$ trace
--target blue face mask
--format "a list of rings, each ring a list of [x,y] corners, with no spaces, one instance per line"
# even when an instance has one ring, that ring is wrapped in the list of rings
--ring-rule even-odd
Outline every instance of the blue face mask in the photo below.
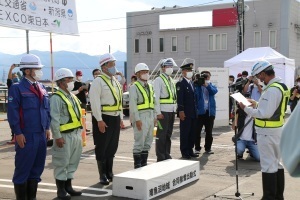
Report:
[[[19,82],[19,78],[14,78],[12,79],[13,83],[15,83]]]
[[[116,67],[111,67],[113,68],[107,68],[108,72],[112,75],[115,75],[117,71],[116,72]]]

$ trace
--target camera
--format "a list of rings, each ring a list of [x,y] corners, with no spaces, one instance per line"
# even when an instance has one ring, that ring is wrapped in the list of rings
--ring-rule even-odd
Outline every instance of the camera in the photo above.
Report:
[[[248,81],[247,79],[244,80],[242,79],[240,80],[234,84],[230,85],[229,88],[233,88],[235,92],[237,89],[238,91],[242,91],[244,87]]]
[[[20,67],[20,64],[14,64],[15,67]]]
[[[201,86],[205,84],[206,77],[207,78],[210,76],[205,73],[201,74],[197,74],[195,75],[195,79],[194,83],[197,85]]]

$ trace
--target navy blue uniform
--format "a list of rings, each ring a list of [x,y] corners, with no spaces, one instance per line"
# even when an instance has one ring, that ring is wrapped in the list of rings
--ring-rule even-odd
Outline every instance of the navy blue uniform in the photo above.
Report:
[[[23,78],[20,83],[13,84],[10,88],[8,95],[8,119],[11,129],[16,135],[23,134],[26,140],[24,148],[21,148],[16,141],[15,148],[16,153],[15,158],[15,169],[13,179],[13,184],[22,184],[28,180],[34,180],[41,181],[40,177],[44,169],[46,154],[46,130],[49,130],[50,120],[50,111],[49,107],[50,105],[47,92],[42,84],[37,83],[38,89],[37,91],[27,78]]]
[[[196,100],[193,86],[184,78],[182,80],[176,84],[177,92],[177,96],[178,112],[183,111],[184,111],[186,117],[184,121],[180,120],[180,147],[181,153],[183,157],[188,157],[193,154],[193,149],[195,138],[196,118],[197,114],[196,107]]]

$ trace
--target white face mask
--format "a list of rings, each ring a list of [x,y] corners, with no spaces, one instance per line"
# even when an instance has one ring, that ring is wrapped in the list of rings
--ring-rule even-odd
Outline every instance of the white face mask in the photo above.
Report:
[[[247,77],[242,77],[243,80],[246,80]]]
[[[300,86],[300,82],[297,82],[297,86]]]
[[[80,81],[82,81],[82,76],[78,76],[77,79]]]
[[[230,84],[232,84],[234,82],[230,80],[229,83]]]
[[[147,73],[148,74],[143,74],[141,75],[141,79],[147,81],[149,78],[149,74]]]
[[[186,78],[189,79],[191,79],[193,75],[193,72],[187,72],[186,74]]]
[[[39,69],[34,71],[35,73],[36,74],[32,77],[37,81],[41,80],[41,79],[43,75],[43,73],[41,69]]]
[[[210,83],[210,80],[205,80],[205,83],[208,84]]]
[[[67,85],[67,89],[70,93],[74,88],[74,82],[72,81],[73,82],[68,82]]]
[[[165,73],[170,76],[173,72],[173,68],[166,68]]]

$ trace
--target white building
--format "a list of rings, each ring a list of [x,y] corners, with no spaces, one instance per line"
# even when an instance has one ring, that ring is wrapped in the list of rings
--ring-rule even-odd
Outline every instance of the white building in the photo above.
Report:
[[[224,61],[236,55],[238,51],[238,31],[236,7],[232,3],[202,6],[184,7],[175,6],[171,8],[154,8],[148,11],[132,12],[127,13],[127,79],[133,74],[134,66],[140,62],[145,62],[152,70],[157,64],[161,58],[173,57],[176,62],[180,66],[184,58],[194,58],[196,67],[223,67]],[[250,7],[246,9],[244,27],[245,27],[244,42],[244,48],[269,46],[287,57],[295,59],[297,69],[300,64],[300,18],[299,14],[300,4],[297,0],[263,0],[261,1],[244,1]],[[185,20],[183,26],[181,22],[186,16],[190,18]],[[179,19],[177,14],[182,14]]]

